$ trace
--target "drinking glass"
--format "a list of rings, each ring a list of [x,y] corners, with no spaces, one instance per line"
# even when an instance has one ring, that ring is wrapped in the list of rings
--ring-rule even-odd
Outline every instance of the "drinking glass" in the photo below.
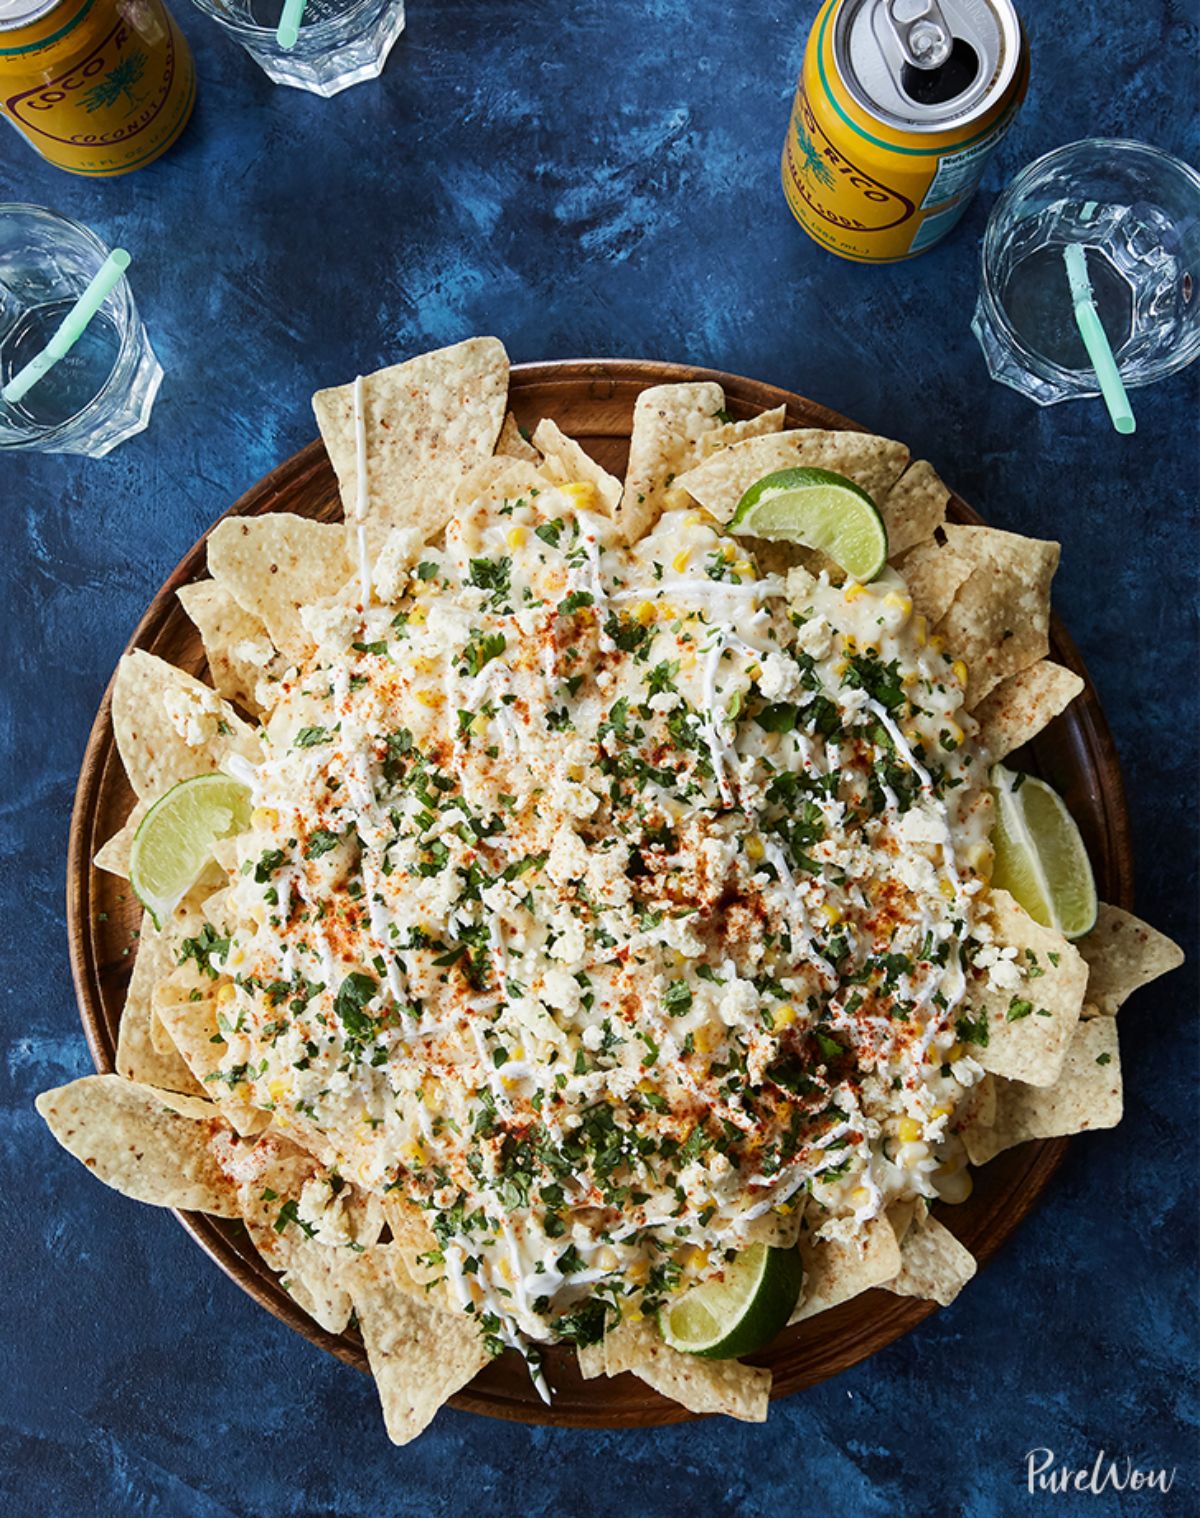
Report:
[[[283,0],[193,0],[195,4],[238,42],[274,82],[300,88],[327,98],[355,84],[378,77],[405,23],[405,0],[307,0],[295,47],[285,51],[275,35],[283,10]]]
[[[1187,164],[1149,145],[1120,139],[1090,139],[1064,146],[1036,160],[1021,172],[993,207],[983,241],[981,289],[972,325],[992,376],[1042,405],[1101,393],[1076,324],[1063,251],[1070,242],[1083,244],[1094,301],[1125,387],[1143,386],[1182,368],[1200,354],[1200,175]]]
[[[140,319],[126,278],[121,277],[73,347],[18,401],[10,404],[0,396],[0,449],[80,454],[98,458],[146,427],[163,374]],[[23,204],[1,204],[0,209],[0,388],[44,349],[66,315],[104,263],[111,251],[86,227],[44,208]]]

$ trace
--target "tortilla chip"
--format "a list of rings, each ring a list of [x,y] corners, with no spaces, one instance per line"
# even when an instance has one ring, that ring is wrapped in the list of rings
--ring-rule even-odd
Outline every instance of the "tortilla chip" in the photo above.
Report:
[[[314,649],[314,642],[300,618],[299,607],[309,606],[337,592],[352,576],[355,568],[345,548],[343,527],[286,513],[270,513],[262,516],[225,518],[212,530],[207,543],[208,565],[211,575],[242,609],[262,620],[274,645],[291,661],[299,662]]]
[[[979,740],[991,761],[1001,760],[1045,728],[1084,689],[1084,681],[1071,671],[1048,660],[1042,660],[999,682],[987,697],[975,706],[974,715],[980,726]]]
[[[585,1381],[607,1375],[604,1340],[595,1343],[577,1346],[577,1360],[581,1376]]]
[[[542,419],[533,435],[535,445],[545,457],[540,472],[557,485],[580,481],[592,484],[596,490],[596,509],[611,517],[615,515],[622,496],[622,483],[596,462],[578,442],[562,433],[552,420]]]
[[[217,1015],[217,983],[189,962],[175,968],[156,983],[151,994],[152,1009],[203,1091],[217,1104],[226,1120],[242,1135],[258,1133],[270,1122],[270,1115],[252,1105],[252,1088],[244,1081],[231,1088],[221,1077],[221,1061],[228,1048],[220,1031]]]
[[[213,686],[221,695],[256,716],[260,711],[256,692],[258,684],[266,675],[276,660],[277,651],[262,620],[239,605],[229,590],[210,578],[181,587],[176,593],[185,611],[200,633]]]
[[[944,524],[951,493],[928,462],[922,460],[912,463],[877,503],[888,532],[889,559],[893,561],[907,550],[932,538],[936,530]]]
[[[211,1141],[225,1126],[215,1121],[198,1122],[166,1107],[155,1089],[114,1075],[93,1075],[38,1095],[35,1106],[58,1142],[106,1184],[125,1195],[151,1205],[207,1212],[221,1217],[237,1216],[233,1189],[214,1157]]]
[[[968,1130],[963,1136],[971,1164],[982,1165],[999,1153],[1030,1139],[1044,1139],[1116,1126],[1123,1113],[1123,1092],[1116,1020],[1099,1015],[1080,1022],[1071,1039],[1058,1081],[1050,1088],[1005,1081],[998,1083],[996,1121],[991,1127]]]
[[[923,1199],[911,1198],[894,1201],[886,1209],[886,1216],[895,1236],[897,1244],[901,1245],[918,1212],[918,1202],[923,1213],[925,1206]]]
[[[430,1253],[438,1250],[437,1240],[427,1220],[428,1214],[414,1204],[392,1192],[383,1198],[383,1215],[392,1234],[392,1252],[409,1278],[423,1289],[432,1289],[445,1276],[442,1267],[426,1258]]]
[[[1114,1016],[1128,997],[1141,986],[1178,967],[1184,960],[1183,951],[1169,938],[1120,908],[1100,903],[1095,926],[1075,944],[1088,965],[1087,1001],[1101,1015]]]
[[[768,1370],[741,1364],[735,1360],[710,1360],[676,1351],[666,1344],[649,1320],[630,1318],[613,1328],[603,1340],[606,1374],[612,1376],[628,1370],[661,1394],[697,1414],[721,1413],[746,1422],[763,1422],[767,1417],[772,1376]]]
[[[1087,967],[1080,953],[1056,930],[1040,926],[1006,891],[992,890],[988,906],[995,946],[1017,948],[1015,961],[1024,977],[1016,989],[1001,989],[990,982],[986,971],[977,971],[967,999],[969,1021],[986,1017],[987,1041],[970,1040],[970,1054],[992,1074],[1038,1086],[1051,1086],[1058,1078],[1070,1039],[1080,1016],[1087,983]]]
[[[700,441],[700,458],[705,459],[733,444],[748,438],[782,432],[786,423],[786,405],[781,405],[749,418],[720,424],[702,434]]]
[[[724,406],[724,389],[713,381],[652,386],[640,393],[635,404],[627,469],[622,496],[616,518],[627,542],[633,543],[644,536],[666,507],[666,493],[684,472],[700,461],[703,436],[721,425],[719,416]]]
[[[281,1284],[298,1304],[327,1331],[340,1334],[348,1324],[353,1304],[343,1279],[347,1267],[355,1257],[349,1246],[332,1246],[310,1237],[295,1214],[305,1185],[328,1179],[328,1174],[312,1155],[279,1134],[270,1134],[258,1140],[250,1155],[238,1160],[237,1206],[254,1246],[269,1267],[282,1277]]]
[[[968,1090],[956,1109],[952,1121],[952,1131],[961,1135],[968,1129],[985,1128],[994,1125],[997,1109],[997,1078],[986,1073],[975,1085]]]
[[[138,801],[131,812],[124,826],[100,847],[93,859],[95,867],[128,880],[130,871],[130,854],[137,829],[148,808],[147,804]]]
[[[527,461],[536,465],[541,463],[540,455],[522,431],[513,413],[509,410],[505,416],[495,447],[496,455]]]
[[[359,1321],[371,1371],[377,1385],[389,1438],[398,1446],[412,1440],[430,1423],[440,1407],[473,1379],[490,1358],[477,1326],[467,1314],[447,1312],[397,1289],[392,1274],[386,1244],[366,1251],[349,1265],[345,1277]]]
[[[1049,649],[1050,586],[1060,557],[1059,543],[1027,538],[989,528],[948,525],[944,530],[951,549],[974,565],[937,628],[950,654],[966,661],[970,672],[967,706],[974,709],[1003,679],[1044,658]]]
[[[112,721],[117,744],[130,784],[140,799],[152,800],[185,778],[216,771],[232,752],[256,763],[262,758],[258,735],[209,686],[149,653],[137,649],[120,660],[112,694]],[[192,698],[204,704],[203,737],[193,746],[180,735],[166,707],[168,699],[186,703]]]
[[[900,1245],[901,1265],[897,1275],[883,1285],[894,1294],[935,1301],[943,1306],[949,1305],[978,1270],[976,1260],[951,1232],[933,1217],[928,1215],[922,1218],[914,1217]]]
[[[931,540],[910,548],[896,563],[896,568],[906,581],[916,611],[925,616],[931,627],[945,616],[959,587],[972,571],[971,563],[948,547]]]
[[[893,1278],[900,1269],[901,1259],[895,1233],[887,1217],[882,1216],[865,1225],[861,1242],[846,1243],[816,1238],[813,1231],[802,1230],[799,1245],[804,1266],[804,1284],[800,1300],[789,1321],[794,1324],[829,1309]]]
[[[501,494],[510,500],[549,488],[549,482],[546,476],[529,461],[509,458],[497,454],[472,466],[462,478],[453,493],[452,500],[453,513],[457,513],[482,498],[491,501]]]
[[[803,466],[830,469],[855,481],[877,501],[885,496],[908,462],[908,451],[903,444],[865,433],[814,429],[797,429],[735,443],[677,479],[676,483],[721,521],[729,521],[748,487],[767,474],[786,468]]]
[[[472,465],[493,455],[506,413],[509,361],[502,344],[495,337],[480,337],[422,355],[363,377],[362,393],[366,451],[366,537],[373,554],[394,527],[416,527],[429,542],[452,516],[451,501],[456,487]],[[352,527],[357,505],[358,473],[353,383],[317,392],[312,406],[338,481],[347,524]]]
[[[132,1081],[198,1096],[206,1094],[174,1046],[163,1049],[155,1035],[152,997],[156,985],[175,968],[177,942],[195,925],[198,930],[201,920],[193,892],[177,908],[162,932],[156,930],[148,913],[143,916],[133,971],[119,1025],[116,1064],[118,1073]]]

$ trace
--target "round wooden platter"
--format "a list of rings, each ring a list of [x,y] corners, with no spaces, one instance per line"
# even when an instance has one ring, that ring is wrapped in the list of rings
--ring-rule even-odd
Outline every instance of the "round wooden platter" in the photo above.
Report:
[[[92,730],[81,771],[71,827],[67,905],[71,960],[81,1017],[98,1070],[113,1071],[119,1019],[136,947],[140,910],[126,881],[93,868],[94,853],[124,822],[133,801],[114,743],[107,691]],[[510,401],[519,421],[531,429],[543,415],[552,418],[618,476],[624,473],[634,399],[649,384],[715,378],[725,389],[727,410],[737,419],[786,403],[788,426],[862,430],[857,424],[802,397],[741,377],[679,365],[637,361],[602,360],[537,363],[513,368]],[[1021,756],[1022,766],[1040,771],[1065,797],[1085,837],[1102,899],[1128,907],[1132,885],[1129,830],[1117,757],[1095,690],[1070,638],[1056,619],[1052,626],[1052,656],[1088,681],[1082,695]],[[510,1351],[486,1368],[453,1404],[472,1411],[520,1421],[579,1426],[640,1426],[681,1420],[692,1416],[630,1375],[582,1382],[571,1349],[554,1347],[547,1356],[547,1373],[556,1397],[549,1408],[537,1398],[521,1360]],[[899,1338],[935,1310],[935,1305],[876,1290],[786,1331],[754,1360],[774,1371],[773,1396],[783,1396],[837,1374]],[[1021,1145],[979,1170],[970,1201],[938,1213],[983,1265],[992,1257],[1035,1203],[1064,1156],[1066,1139]],[[323,1349],[365,1370],[365,1356],[358,1334],[328,1335],[296,1307],[252,1248],[240,1224],[179,1212],[179,1221],[206,1252],[257,1302]],[[281,509],[328,521],[342,516],[334,476],[321,443],[315,440],[245,494],[226,514],[249,515]],[[129,643],[203,676],[205,668],[202,644],[174,595],[177,587],[207,575],[203,540],[195,545],[156,595]],[[953,520],[978,524],[980,517],[956,495],[949,510]]]

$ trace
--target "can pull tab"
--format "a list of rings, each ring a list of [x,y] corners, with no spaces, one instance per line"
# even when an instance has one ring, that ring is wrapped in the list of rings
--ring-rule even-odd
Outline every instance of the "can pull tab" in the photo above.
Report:
[[[886,0],[886,14],[906,63],[921,70],[931,70],[941,67],[949,59],[953,45],[952,33],[936,0]]]

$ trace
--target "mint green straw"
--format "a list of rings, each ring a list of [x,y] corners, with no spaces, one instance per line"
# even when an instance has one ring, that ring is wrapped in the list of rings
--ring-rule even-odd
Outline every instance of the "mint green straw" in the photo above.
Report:
[[[1083,245],[1075,242],[1064,247],[1064,256],[1077,326],[1092,364],[1114,428],[1119,434],[1132,434],[1136,426],[1127,395],[1106,334],[1096,310]]]
[[[297,42],[301,23],[306,6],[307,0],[286,0],[276,32],[277,44],[285,51],[291,51]]]
[[[65,356],[79,339],[109,294],[120,280],[131,262],[130,253],[119,248],[112,251],[65,317],[43,350],[29,361],[3,388],[0,394],[7,403],[15,404]]]

